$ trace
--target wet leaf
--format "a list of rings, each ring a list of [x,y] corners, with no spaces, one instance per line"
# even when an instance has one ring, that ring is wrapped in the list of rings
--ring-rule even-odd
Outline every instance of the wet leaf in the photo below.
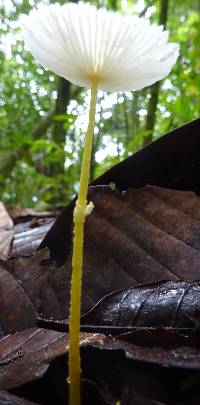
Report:
[[[200,326],[200,282],[190,283],[179,281],[174,282],[170,281],[161,281],[161,282],[139,285],[120,290],[112,293],[103,298],[89,313],[82,317],[82,324],[93,325],[125,327],[156,327],[185,328],[194,328]]]

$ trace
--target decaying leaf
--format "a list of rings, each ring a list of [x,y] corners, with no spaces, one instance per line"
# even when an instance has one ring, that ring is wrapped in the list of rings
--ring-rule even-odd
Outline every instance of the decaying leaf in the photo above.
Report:
[[[123,405],[164,404],[179,404],[172,401],[177,397],[182,405],[195,404],[193,400],[199,392],[200,371],[200,358],[199,343],[193,346],[187,345],[183,346],[177,345],[176,336],[172,345],[162,341],[163,330],[157,331],[160,336],[160,342],[155,345],[141,338],[130,343],[125,341],[105,336],[101,334],[81,334],[81,346],[83,389],[83,405],[115,405],[118,398]],[[0,390],[11,390],[15,394],[38,403],[66,405],[67,401],[66,368],[67,363],[66,354],[66,334],[34,328],[4,337],[0,341]],[[180,382],[174,385],[174,381]]]
[[[55,265],[49,263],[48,252],[43,250],[30,258],[20,258],[0,263],[0,304],[1,312],[0,325],[1,333],[7,334],[36,325],[36,319],[39,315],[47,318],[60,319],[66,318],[66,299],[65,295],[66,287],[66,281],[65,277],[66,273],[64,267],[58,270]]]
[[[0,228],[3,229],[8,229],[8,230],[13,228],[13,222],[7,211],[4,206],[2,202],[0,202]]]
[[[14,207],[10,207],[7,209],[9,214],[11,217],[14,223],[15,224],[16,224],[29,221],[35,218],[40,219],[44,219],[55,218],[58,214],[60,212],[56,211],[35,211],[34,209],[28,208],[22,208],[16,207],[12,206]]]
[[[30,256],[34,254],[37,250],[42,240],[54,222],[54,218],[44,218],[34,217],[27,222],[23,222],[18,224],[14,226],[14,237],[12,249],[10,257],[15,258],[21,256]]]
[[[138,334],[138,330],[136,328],[136,333],[132,332],[131,339],[125,335],[120,338],[111,338],[109,337],[97,340],[90,344],[94,347],[105,350],[122,350],[127,358],[131,360],[153,364],[161,365],[163,367],[168,367],[184,369],[200,370],[200,353],[198,341],[200,339],[196,339],[196,344],[190,345],[190,338],[185,337],[185,341],[184,345],[180,345],[179,334],[160,328],[154,331],[155,340],[146,338],[149,334],[148,330],[143,329]],[[170,333],[172,333],[173,339],[170,339]],[[157,339],[155,336],[157,333]],[[126,336],[127,341],[125,340]]]
[[[200,198],[191,192],[178,191],[147,186],[134,190],[130,190],[122,194],[107,187],[95,187],[90,189],[89,199],[94,202],[95,208],[91,216],[87,218],[84,259],[84,268],[82,306],[82,314],[86,313],[104,296],[114,291],[141,283],[152,282],[160,280],[169,280],[174,281],[180,279],[191,282],[200,279],[200,251],[198,247],[200,230]],[[35,325],[35,317],[40,317],[58,319],[66,319],[68,316],[71,267],[71,256],[69,256],[67,264],[57,268],[55,264],[48,259],[48,253],[42,250],[31,258],[21,258],[1,264],[2,270],[0,289],[1,297],[5,296],[7,289],[6,281],[8,277],[16,287],[16,293],[23,295],[23,301],[30,303],[19,307],[15,304],[8,307],[9,299],[3,300],[3,326],[4,334]],[[14,313],[19,310],[19,314],[25,311],[23,323]],[[3,272],[10,273],[4,277]],[[32,307],[32,316],[29,314]],[[25,324],[28,318],[29,323]]]
[[[37,212],[31,209],[26,208],[22,209],[11,207],[7,211],[0,201],[0,258],[5,259],[9,257],[30,256],[35,253],[41,242],[44,237],[53,224],[58,212]]]
[[[120,402],[120,405],[133,405],[131,404],[138,405],[166,405],[162,401],[162,403],[146,397],[140,394],[139,394],[132,389],[125,389],[125,391]]]
[[[44,237],[53,224],[58,212],[37,212],[31,209],[26,208],[22,209],[12,207],[6,210],[4,206],[0,201],[0,258],[5,259],[9,257],[17,257],[22,255],[26,256],[30,256],[35,253],[41,242]]]
[[[41,329],[33,328],[11,335],[7,335],[0,340],[0,389],[10,389],[29,382],[39,378],[45,373],[51,360],[66,352],[66,334],[52,331],[48,331]]]
[[[96,378],[100,387],[105,384],[108,386],[115,397],[120,399],[123,405],[143,404],[147,405],[155,403],[153,401],[170,405],[189,405],[197,405],[200,391],[199,386],[200,379],[199,368],[200,366],[199,347],[198,343],[195,349],[184,346],[177,346],[175,341],[172,345],[154,345],[152,342],[148,345],[138,339],[137,344],[121,341],[107,337],[84,347],[82,361],[83,367],[87,370],[88,363],[88,377]],[[184,363],[188,367],[187,372],[184,368]],[[122,399],[124,396],[124,403]]]
[[[0,201],[0,258],[5,259],[7,258],[10,252],[11,248],[12,241],[14,236],[13,227],[13,222],[11,218],[5,208],[3,204]]]
[[[194,328],[200,326],[200,282],[191,283],[180,281],[161,281],[159,282],[139,285],[111,293],[102,299],[89,313],[82,317],[82,324],[93,325],[128,327],[156,327],[185,328]]]
[[[82,309],[83,313],[90,310],[103,296],[121,288],[127,288],[131,285],[162,280],[173,280],[182,279],[188,281],[194,281],[200,279],[200,251],[197,247],[200,224],[197,213],[200,208],[200,198],[193,193],[189,192],[177,191],[148,186],[135,190],[130,190],[122,194],[105,187],[91,187],[88,199],[94,202],[95,207],[92,214],[87,219],[84,258],[83,299]],[[71,257],[69,257],[67,267],[69,275],[71,270]],[[169,200],[173,198],[173,192],[176,198],[172,205]],[[192,216],[196,206],[196,217]]]
[[[1,391],[0,389],[0,404],[3,405],[34,405],[34,403],[22,398],[16,396],[9,393],[5,391]]]
[[[48,368],[50,363],[61,356],[66,354],[67,350],[67,334],[38,328],[32,328],[10,335],[8,335],[0,339],[0,389],[5,390],[10,390],[20,386],[42,378]],[[101,341],[104,335],[81,333],[80,345],[87,345],[97,341]],[[66,364],[65,369],[60,371],[65,377],[66,373]]]
[[[31,327],[35,322],[37,314],[27,294],[19,281],[17,280],[1,266],[0,269],[0,302],[1,318],[0,330],[1,334],[13,332],[17,330],[22,330],[27,327]]]
[[[172,131],[131,156],[124,160],[107,171],[100,177],[95,180],[91,185],[108,185],[113,182],[119,191],[124,191],[130,188],[135,188],[142,187],[146,185],[152,185],[175,190],[187,190],[199,193],[199,175],[200,169],[199,148],[200,140],[199,136],[200,124],[200,118]],[[64,262],[70,250],[71,232],[72,218],[74,202],[72,202],[62,213],[48,233],[42,243],[42,247],[49,247],[52,257],[59,262]]]

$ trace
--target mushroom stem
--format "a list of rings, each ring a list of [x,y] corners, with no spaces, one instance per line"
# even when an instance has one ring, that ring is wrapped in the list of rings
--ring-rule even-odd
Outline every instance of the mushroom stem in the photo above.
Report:
[[[80,188],[73,215],[74,223],[74,231],[73,248],[72,265],[71,294],[69,327],[69,377],[67,380],[69,384],[69,405],[80,405],[81,401],[80,383],[81,373],[80,350],[79,344],[80,340],[80,326],[81,304],[82,271],[83,263],[83,253],[84,225],[86,216],[90,214],[93,208],[93,203],[87,203],[87,195],[89,179],[93,135],[95,118],[96,104],[98,86],[95,81],[91,87],[91,94],[89,116],[89,122],[85,138],[83,157],[81,169]]]

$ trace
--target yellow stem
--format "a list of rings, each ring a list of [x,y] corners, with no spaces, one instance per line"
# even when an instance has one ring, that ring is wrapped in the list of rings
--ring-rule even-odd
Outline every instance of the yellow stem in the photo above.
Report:
[[[69,325],[69,376],[68,380],[69,386],[69,405],[80,405],[81,401],[80,382],[81,375],[80,352],[79,342],[80,340],[80,326],[81,304],[82,269],[83,263],[83,251],[84,229],[85,218],[91,212],[93,207],[92,203],[87,205],[87,195],[90,170],[90,164],[92,148],[92,143],[95,117],[97,90],[97,84],[96,82],[91,85],[91,95],[89,117],[89,122],[86,134],[81,171],[80,186],[78,197],[74,211],[74,232],[73,247],[72,268],[71,291],[70,316]]]

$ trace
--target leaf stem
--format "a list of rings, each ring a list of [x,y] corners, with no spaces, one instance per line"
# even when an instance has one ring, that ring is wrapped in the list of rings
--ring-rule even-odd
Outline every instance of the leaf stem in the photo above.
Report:
[[[81,304],[82,269],[83,265],[83,253],[84,225],[86,216],[90,214],[93,207],[92,203],[87,204],[87,195],[90,170],[90,164],[92,148],[92,143],[95,119],[96,103],[98,86],[96,82],[93,82],[91,88],[91,95],[89,115],[89,122],[85,138],[83,157],[81,169],[80,188],[74,211],[74,232],[73,247],[72,268],[71,291],[70,313],[69,328],[69,377],[67,380],[69,384],[69,405],[80,405],[81,401],[81,392],[80,390],[81,386],[80,382],[81,374],[80,349],[79,345],[80,337],[80,326]]]

